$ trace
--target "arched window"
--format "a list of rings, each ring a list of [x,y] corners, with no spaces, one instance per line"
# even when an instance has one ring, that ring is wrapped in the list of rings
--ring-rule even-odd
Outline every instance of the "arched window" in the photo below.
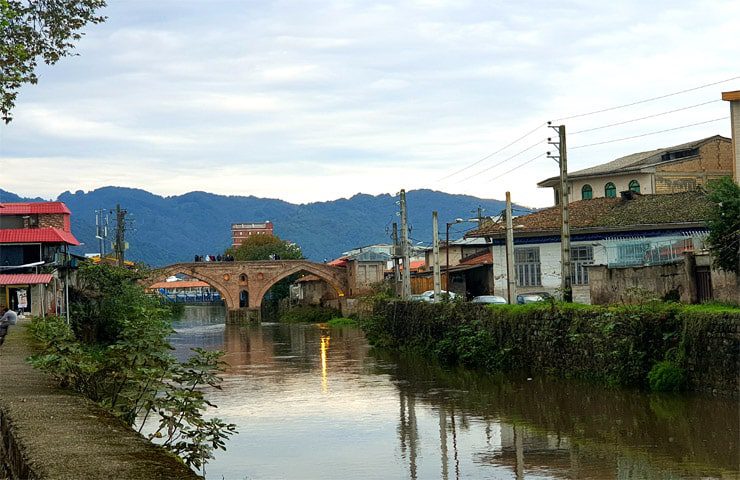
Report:
[[[243,283],[243,282],[247,282],[248,278],[247,275],[242,273],[239,277],[239,281]]]
[[[629,190],[636,193],[640,193],[640,185],[638,181],[636,180],[631,180],[629,184]]]
[[[582,187],[582,199],[584,200],[593,198],[593,194],[592,187],[588,184],[587,184]]]
[[[615,183],[609,182],[605,185],[605,197],[610,198],[616,198],[616,188],[614,184]]]
[[[248,307],[249,305],[249,295],[248,291],[244,290],[240,291],[239,304],[240,308]]]

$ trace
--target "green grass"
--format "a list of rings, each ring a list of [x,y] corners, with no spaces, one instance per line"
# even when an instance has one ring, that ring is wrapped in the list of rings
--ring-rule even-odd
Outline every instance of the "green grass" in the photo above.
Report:
[[[350,326],[358,326],[358,322],[354,319],[343,317],[335,317],[327,322],[329,326],[333,327]]]

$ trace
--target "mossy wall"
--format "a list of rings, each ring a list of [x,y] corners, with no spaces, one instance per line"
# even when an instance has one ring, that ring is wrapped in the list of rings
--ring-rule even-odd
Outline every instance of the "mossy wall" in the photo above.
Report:
[[[463,303],[438,304],[393,301],[376,303],[374,316],[364,324],[369,339],[375,346],[421,350],[448,362],[492,371],[519,372],[531,375],[549,375],[590,380],[611,385],[646,387],[650,369],[658,362],[671,359],[687,372],[684,389],[737,396],[740,371],[740,309],[729,307],[682,306],[675,304],[656,304],[637,306],[605,307],[568,304],[538,304],[489,307]]]

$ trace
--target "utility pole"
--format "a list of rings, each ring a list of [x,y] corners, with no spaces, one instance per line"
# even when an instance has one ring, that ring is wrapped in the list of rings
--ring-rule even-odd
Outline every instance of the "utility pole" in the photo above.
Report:
[[[96,237],[99,241],[99,250],[101,260],[105,255],[105,248],[106,242],[108,235],[108,217],[105,209],[99,209],[95,211],[96,215]]]
[[[120,204],[116,204],[116,232],[115,253],[118,266],[123,267],[124,266],[125,244],[125,217],[128,213],[126,209],[121,209]]]
[[[561,288],[564,302],[572,302],[571,270],[570,249],[569,206],[569,198],[567,172],[567,161],[566,132],[565,125],[553,126],[548,122],[549,127],[558,132],[558,141],[554,142],[548,137],[548,143],[557,147],[558,155],[551,155],[548,151],[548,157],[556,160],[560,168],[560,177],[559,200],[561,209]]]
[[[392,229],[393,249],[393,253],[392,257],[393,261],[394,279],[393,289],[394,295],[399,295],[399,290],[398,286],[400,281],[400,273],[398,260],[402,257],[399,247],[398,232],[398,226],[397,222],[393,222]]]
[[[433,271],[434,293],[434,302],[439,302],[441,291],[441,277],[440,270],[439,247],[438,217],[438,211],[432,211],[433,225]]]
[[[506,191],[506,253],[507,275],[507,292],[509,305],[516,303],[516,283],[514,263],[514,258],[515,254],[514,250],[513,233],[513,225],[511,199],[510,192]]]
[[[406,205],[406,193],[403,188],[400,192],[401,225],[401,229],[403,262],[402,283],[401,298],[405,300],[410,299],[411,293],[410,270],[410,258],[408,232],[407,203]]]

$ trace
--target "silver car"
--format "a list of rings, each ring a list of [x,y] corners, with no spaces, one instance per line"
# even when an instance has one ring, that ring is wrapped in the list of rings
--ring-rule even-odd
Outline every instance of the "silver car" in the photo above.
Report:
[[[481,296],[477,296],[472,299],[470,303],[489,304],[508,304],[507,300],[503,297],[494,295],[483,295]]]

